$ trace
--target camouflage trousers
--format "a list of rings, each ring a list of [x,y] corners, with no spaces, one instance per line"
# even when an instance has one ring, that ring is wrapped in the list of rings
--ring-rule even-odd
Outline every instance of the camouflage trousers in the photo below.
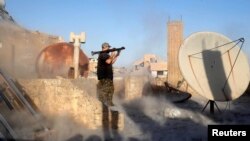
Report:
[[[100,101],[104,104],[109,106],[113,106],[114,105],[112,99],[113,99],[114,89],[114,85],[112,80],[110,79],[102,79],[101,81],[100,79],[97,85],[97,94],[99,101]]]

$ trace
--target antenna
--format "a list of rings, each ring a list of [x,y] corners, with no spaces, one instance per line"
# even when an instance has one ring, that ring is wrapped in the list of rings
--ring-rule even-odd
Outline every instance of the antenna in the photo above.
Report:
[[[179,56],[179,64],[181,72],[183,76],[189,85],[199,94],[203,96],[208,99],[211,105],[214,104],[214,101],[230,101],[238,98],[244,93],[248,86],[250,77],[248,60],[246,56],[241,49],[244,42],[244,38],[233,41],[221,34],[213,32],[198,32],[189,36],[183,43],[180,48],[178,58]],[[212,106],[210,105],[210,113]]]

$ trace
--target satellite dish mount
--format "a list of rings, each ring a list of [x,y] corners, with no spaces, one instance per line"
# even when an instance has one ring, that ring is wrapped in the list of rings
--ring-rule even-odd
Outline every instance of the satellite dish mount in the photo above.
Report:
[[[221,112],[218,106],[215,101],[211,100],[208,100],[207,104],[205,106],[202,110],[203,113],[204,111],[208,105],[209,103],[210,105],[210,114],[214,114],[214,105],[215,105],[217,109],[221,114]]]

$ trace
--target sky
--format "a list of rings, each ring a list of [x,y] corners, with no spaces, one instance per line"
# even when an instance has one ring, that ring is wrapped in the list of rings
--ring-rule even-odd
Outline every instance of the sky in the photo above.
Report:
[[[250,52],[249,46],[250,32],[250,0],[5,0],[6,6],[5,8],[18,24],[28,29],[63,37],[63,38],[68,43],[70,32],[77,34],[86,32],[86,43],[81,45],[81,49],[90,57],[97,58],[97,56],[91,56],[91,51],[100,51],[102,42],[107,42],[113,47],[120,47],[124,46],[126,49],[122,51],[120,56],[114,65],[119,67],[128,66],[137,60],[143,57],[144,54],[154,54],[163,60],[167,60],[167,25],[168,21],[183,21],[184,29],[184,39],[196,32],[205,31],[217,32],[222,34],[233,40],[241,38],[245,38],[245,42],[243,46],[243,50],[249,58]]]

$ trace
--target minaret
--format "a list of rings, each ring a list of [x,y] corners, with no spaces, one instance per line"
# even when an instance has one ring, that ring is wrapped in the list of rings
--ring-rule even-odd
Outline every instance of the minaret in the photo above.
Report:
[[[183,41],[183,25],[182,21],[168,21],[167,30],[168,28],[168,43],[167,50],[168,50],[167,54],[168,60],[167,58],[168,64],[168,76],[167,81],[172,87],[177,88],[179,83],[181,82],[183,78],[181,73],[180,70],[178,60],[178,55],[180,47]]]

